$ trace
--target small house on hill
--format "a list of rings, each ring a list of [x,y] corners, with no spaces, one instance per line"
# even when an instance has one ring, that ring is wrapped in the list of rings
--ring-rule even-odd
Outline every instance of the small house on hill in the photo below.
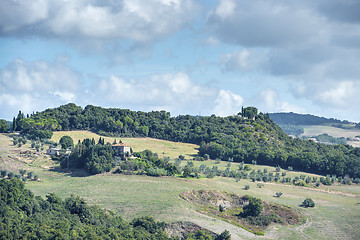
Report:
[[[60,154],[60,152],[61,148],[50,148],[48,149],[47,149],[46,153],[49,155],[56,155],[56,156]]]
[[[127,145],[122,143],[112,144],[112,148],[114,151],[116,156],[120,156],[124,157],[128,154],[129,157],[130,153],[130,146]]]

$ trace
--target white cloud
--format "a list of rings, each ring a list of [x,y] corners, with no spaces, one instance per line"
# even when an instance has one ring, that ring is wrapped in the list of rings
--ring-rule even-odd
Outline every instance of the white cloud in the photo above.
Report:
[[[110,76],[109,79],[104,79],[95,84],[93,88],[96,96],[101,96],[104,105],[109,105],[128,108],[130,106],[136,109],[147,111],[155,109],[163,109],[169,111],[174,115],[183,114],[193,114],[195,115],[200,113],[204,115],[215,114],[223,116],[237,113],[241,107],[243,101],[242,97],[230,92],[197,84],[191,80],[189,76],[182,71],[177,73],[161,74],[156,74],[140,79],[129,79],[127,80],[117,76]]]
[[[271,88],[266,88],[258,93],[254,101],[255,105],[259,107],[259,109],[263,112],[291,112],[304,113],[305,111],[306,110],[302,107],[294,104],[292,104],[286,101],[283,101],[276,90]]]
[[[217,15],[221,18],[225,18],[230,16],[234,14],[235,9],[234,8],[236,7],[235,3],[231,0],[221,0],[219,4],[215,10],[216,15]]]
[[[240,96],[233,93],[229,91],[224,90],[220,90],[216,99],[215,100],[215,105],[213,110],[217,115],[222,116],[226,116],[233,115],[239,112],[242,106],[243,102],[243,98]]]
[[[266,59],[266,53],[262,52],[263,53],[252,51],[247,50],[249,49],[244,49],[242,50],[235,50],[234,52],[225,54],[220,57],[220,61],[224,66],[225,70],[230,71],[238,71],[236,70],[245,71],[256,71],[259,67],[259,65],[263,64]]]
[[[53,106],[77,100],[77,94],[81,88],[80,75],[65,65],[67,64],[60,57],[59,60],[52,63],[41,61],[27,62],[21,59],[17,59],[10,63],[4,68],[0,70],[0,109],[4,118],[10,119],[16,114],[19,109],[26,113],[30,113],[34,110],[42,109]]]
[[[123,39],[136,42],[147,43],[177,31],[190,22],[196,14],[198,10],[198,5],[191,0],[129,0],[109,1],[87,0],[70,1],[58,0],[39,0],[37,1],[1,1],[0,6],[0,34],[10,36],[36,36],[51,37],[76,41],[80,39],[93,41],[96,40],[113,40],[115,41]]]

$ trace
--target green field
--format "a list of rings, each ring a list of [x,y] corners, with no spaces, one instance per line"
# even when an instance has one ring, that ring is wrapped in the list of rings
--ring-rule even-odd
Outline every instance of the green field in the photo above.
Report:
[[[300,126],[304,128],[304,133],[299,137],[303,136],[310,137],[315,136],[326,133],[331,136],[338,138],[342,137],[347,138],[349,138],[355,140],[360,140],[360,139],[356,138],[356,136],[360,136],[360,129],[345,129],[337,128],[329,126],[311,125],[304,126]],[[360,147],[360,141],[348,141],[348,144],[353,146],[356,147]]]
[[[211,230],[219,233],[226,229],[230,231],[233,239],[359,239],[360,233],[360,185],[344,185],[322,186],[318,189],[271,183],[264,183],[264,187],[257,189],[257,184],[243,179],[237,182],[232,178],[216,177],[212,179],[205,178],[197,179],[188,179],[169,177],[128,176],[108,173],[85,177],[75,177],[70,173],[58,171],[58,163],[51,160],[45,155],[26,157],[19,154],[20,148],[11,145],[11,138],[0,134],[0,168],[14,170],[22,168],[34,171],[41,178],[40,182],[29,181],[26,186],[33,191],[35,195],[44,196],[48,193],[53,192],[64,198],[72,194],[80,195],[89,202],[111,210],[127,219],[131,219],[137,216],[152,215],[158,220],[167,221],[191,221]],[[267,201],[286,205],[299,210],[303,214],[305,219],[302,224],[294,226],[273,225],[266,231],[265,236],[258,236],[226,222],[203,215],[197,212],[194,206],[180,198],[179,194],[185,191],[201,189],[225,191],[242,195],[248,194]],[[122,138],[122,141],[132,146],[135,152],[147,149],[160,153],[161,149],[165,148],[166,155],[173,157],[183,154],[189,159],[196,153],[196,145],[177,143],[148,139]],[[76,139],[86,138],[92,136],[96,139],[100,136],[87,132],[62,132],[54,134],[54,140],[59,139],[62,135],[69,135]],[[311,197],[317,205],[312,209],[306,209],[298,206],[307,197]],[[214,160],[193,163],[198,166],[204,164],[211,166],[216,165]],[[269,171],[274,171],[274,168],[265,166],[251,165],[252,169],[262,169],[266,167]],[[304,173],[287,172],[287,176],[297,176]],[[284,192],[281,198],[274,197],[275,192]],[[231,169],[238,169],[238,163],[231,163]],[[218,164],[219,168],[225,168],[227,163],[223,162]],[[244,190],[244,185],[250,185],[250,190]],[[29,142],[20,149],[28,149]],[[105,139],[112,142],[112,138]]]
[[[151,149],[154,152],[159,154],[159,156],[168,156],[173,159],[174,158],[178,158],[179,154],[183,154],[187,159],[191,159],[197,155],[197,150],[198,146],[194,144],[180,143],[173,142],[164,140],[160,140],[151,138],[133,138],[107,137],[103,137],[105,140],[105,142],[113,143],[115,139],[118,143],[119,140],[128,145],[132,148],[134,152],[139,152],[147,149]],[[68,135],[72,137],[75,144],[80,140],[86,139],[86,138],[98,140],[100,136],[94,133],[87,131],[60,131],[58,132],[54,132],[53,136],[51,140],[58,142],[62,136]]]

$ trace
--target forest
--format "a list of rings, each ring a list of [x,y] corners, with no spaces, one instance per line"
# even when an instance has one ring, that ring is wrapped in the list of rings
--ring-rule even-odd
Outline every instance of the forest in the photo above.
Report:
[[[64,130],[89,130],[106,136],[135,137],[149,137],[180,142],[199,144],[199,154],[203,157],[206,153],[213,159],[229,161],[250,163],[254,161],[261,164],[286,168],[291,167],[296,170],[326,175],[327,174],[342,176],[348,175],[354,178],[360,177],[360,149],[347,145],[325,145],[308,140],[294,139],[286,135],[270,118],[268,114],[259,113],[255,107],[242,108],[237,115],[225,117],[212,116],[197,116],[183,115],[171,117],[169,112],[163,111],[154,111],[150,112],[132,111],[127,109],[105,108],[89,105],[84,108],[71,103],[66,105],[36,113],[26,117],[20,112],[13,122],[13,128],[32,137],[48,137],[53,131]]]

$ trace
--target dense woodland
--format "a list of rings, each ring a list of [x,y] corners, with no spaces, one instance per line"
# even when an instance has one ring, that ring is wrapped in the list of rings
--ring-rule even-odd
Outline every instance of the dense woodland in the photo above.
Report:
[[[203,157],[206,153],[213,159],[219,159],[229,161],[250,163],[255,160],[259,164],[278,166],[285,168],[289,167],[307,172],[342,176],[349,175],[354,178],[360,176],[360,149],[345,145],[326,145],[307,140],[293,139],[287,136],[270,118],[268,114],[258,113],[256,108],[252,107],[243,108],[237,115],[228,117],[206,116],[199,116],[182,115],[175,117],[171,117],[169,112],[161,111],[143,112],[112,108],[108,109],[89,105],[83,109],[75,104],[68,104],[60,107],[43,111],[26,117],[20,112],[13,122],[15,129],[31,136],[38,135],[44,136],[51,135],[52,131],[63,130],[89,130],[100,134],[127,137],[150,137],[167,140],[199,144],[199,154]]]
[[[103,210],[96,206],[90,206],[81,198],[73,195],[63,200],[53,193],[49,193],[44,200],[41,196],[34,196],[32,192],[24,188],[24,183],[15,178],[11,180],[5,179],[0,179],[0,239],[4,239],[8,240],[15,239],[155,239],[174,239],[168,237],[165,231],[166,224],[162,222],[157,222],[151,217],[142,217],[134,219],[130,222],[125,221],[120,217],[109,211]],[[209,235],[201,231],[195,231],[190,233],[183,239],[200,239],[217,240],[230,239],[227,230],[217,236]],[[225,234],[228,238],[224,237]]]

